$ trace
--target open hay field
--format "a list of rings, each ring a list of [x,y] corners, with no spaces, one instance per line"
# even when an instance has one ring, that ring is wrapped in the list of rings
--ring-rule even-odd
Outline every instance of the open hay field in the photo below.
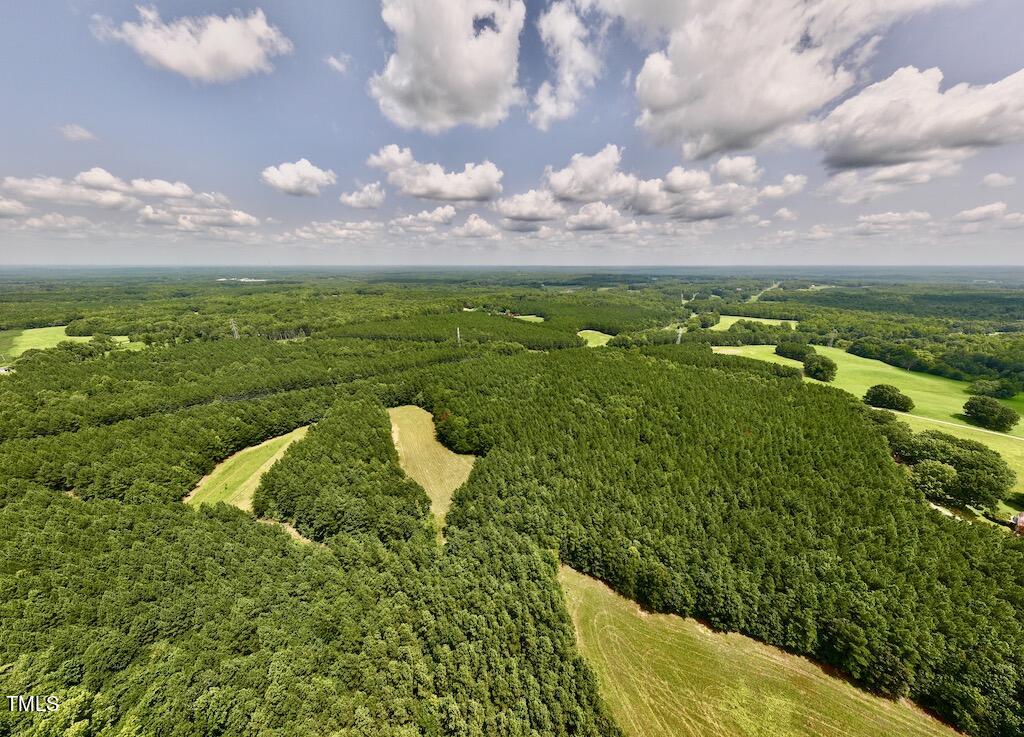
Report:
[[[29,350],[34,349],[42,350],[55,347],[58,343],[66,341],[79,342],[87,342],[91,340],[92,336],[67,336],[66,331],[66,326],[55,326],[51,327],[0,331],[0,365],[5,365]],[[138,350],[145,346],[141,343],[130,342],[128,336],[113,336],[123,349]]]
[[[636,604],[616,594],[603,584],[563,565],[559,574],[581,651],[598,676],[601,694],[627,737],[952,737],[958,733],[910,704],[891,701],[867,693],[804,658],[791,655],[741,635],[716,633],[692,619],[642,612]]]
[[[430,413],[417,406],[408,405],[389,409],[392,426],[392,437],[399,456],[400,465],[407,475],[423,487],[431,501],[431,511],[441,539],[446,514],[450,507],[455,490],[468,479],[475,460],[475,456],[455,454],[437,441],[433,419]]]
[[[247,511],[251,511],[253,495],[264,473],[280,459],[291,444],[303,438],[309,427],[301,427],[289,433],[268,440],[258,445],[249,447],[231,456],[218,465],[212,472],[202,479],[193,491],[186,497],[185,502],[194,506],[224,502]]]
[[[611,340],[613,336],[607,334],[599,331],[586,329],[577,332],[577,335],[585,340],[588,347],[592,348],[605,346]]]
[[[969,398],[968,383],[925,373],[904,370],[877,360],[856,356],[838,348],[815,346],[817,352],[834,360],[838,368],[836,379],[830,384],[860,397],[873,385],[884,383],[894,385],[914,400],[915,406],[910,414],[968,428],[974,427],[959,417],[964,404]],[[775,354],[775,345],[753,345],[749,346],[729,347],[729,353],[770,361],[800,368],[799,362]],[[1024,394],[1010,400],[999,400],[1024,416]],[[1024,422],[1007,434],[1024,438]]]
[[[788,325],[791,329],[795,327],[795,322],[787,320],[764,318],[727,315],[721,315],[720,322],[708,329],[715,331],[728,331],[733,325],[742,320],[778,326],[784,325]]]

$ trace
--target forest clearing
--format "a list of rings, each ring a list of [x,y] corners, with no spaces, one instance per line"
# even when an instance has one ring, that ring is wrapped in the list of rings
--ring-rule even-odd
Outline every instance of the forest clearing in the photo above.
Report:
[[[52,327],[6,330],[0,332],[0,366],[8,364],[29,350],[43,350],[52,348],[64,341],[86,343],[92,340],[92,336],[71,336],[66,333],[66,326],[52,326]],[[119,348],[131,350],[137,350],[144,347],[142,343],[132,342],[128,336],[124,335],[111,336],[115,342],[119,344]]]
[[[450,507],[455,490],[464,484],[471,473],[475,459],[473,455],[462,455],[454,453],[437,441],[434,420],[430,413],[417,406],[409,405],[389,409],[388,413],[392,424],[392,436],[402,470],[412,479],[422,486],[430,500],[430,509],[439,537],[442,541],[445,518]]]
[[[847,391],[861,398],[869,387],[878,384],[892,384],[913,399],[915,405],[910,415],[947,422],[974,429],[974,426],[961,419],[963,405],[971,396],[968,392],[968,383],[931,374],[901,369],[878,360],[856,356],[844,350],[815,345],[816,352],[833,360],[838,366],[837,378],[828,384]],[[759,359],[797,368],[801,367],[800,362],[775,354],[775,345],[747,345],[713,348],[717,352]],[[1019,395],[1013,399],[999,401],[1019,413],[1024,413],[1024,395]],[[1018,425],[1006,435],[1024,438],[1024,425]]]
[[[304,438],[309,428],[305,426],[239,451],[223,461],[197,485],[184,501],[193,506],[222,502],[251,512],[253,495],[264,473],[280,459],[291,444]]]
[[[749,321],[765,325],[778,326],[788,325],[792,330],[796,325],[796,321],[768,318],[751,317],[728,315],[721,315],[719,322],[708,329],[717,332],[727,331],[739,321]]]
[[[607,334],[596,330],[585,329],[577,332],[578,336],[584,339],[590,348],[606,346],[613,336]]]
[[[691,618],[645,612],[637,604],[615,593],[607,585],[563,565],[558,575],[576,631],[579,647],[598,676],[600,691],[627,737],[788,737],[952,737],[958,733],[911,704],[871,695],[809,660],[763,644],[739,634],[716,632]]]

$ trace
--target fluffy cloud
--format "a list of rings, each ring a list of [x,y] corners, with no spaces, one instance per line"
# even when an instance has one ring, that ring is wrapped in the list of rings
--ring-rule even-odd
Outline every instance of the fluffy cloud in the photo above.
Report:
[[[407,195],[427,199],[447,201],[483,201],[492,199],[501,193],[503,172],[488,160],[480,164],[466,163],[462,172],[446,172],[441,165],[434,163],[425,164],[416,161],[410,149],[391,144],[368,158],[368,165],[387,172],[388,182]]]
[[[982,184],[989,188],[1001,188],[1013,186],[1016,182],[1016,177],[1006,175],[999,173],[991,173],[982,178]]]
[[[507,220],[531,223],[554,220],[565,215],[565,210],[548,190],[534,190],[497,201],[494,205],[495,211]]]
[[[169,211],[163,209],[155,208],[151,205],[146,205],[138,211],[137,219],[140,224],[151,225],[173,225],[177,224],[177,217]]]
[[[881,196],[897,192],[909,186],[927,183],[938,177],[947,177],[956,174],[960,168],[958,162],[942,158],[930,161],[911,162],[861,171],[851,170],[836,174],[820,189],[823,194],[835,196],[843,204],[854,204],[874,200]]]
[[[588,42],[590,33],[569,0],[556,0],[538,20],[537,27],[548,54],[554,61],[556,70],[555,83],[544,81],[534,98],[535,109],[530,113],[530,121],[541,130],[547,130],[552,122],[569,118],[575,113],[577,105],[585,89],[593,87],[601,67],[596,51]]]
[[[886,79],[871,85],[838,106],[820,121],[801,131],[797,138],[824,148],[826,165],[834,169],[854,169],[868,167],[884,167],[926,161],[958,162],[979,148],[1024,140],[1024,70],[989,85],[977,86],[958,84],[943,92],[939,90],[944,75],[937,67],[921,71],[913,67],[903,67]]]
[[[22,203],[16,200],[5,198],[0,195],[0,218],[6,218],[19,216],[28,212],[28,208]]]
[[[347,74],[351,60],[351,55],[344,53],[326,56],[324,62],[334,71],[343,75]]]
[[[805,187],[807,182],[807,177],[803,175],[786,174],[780,184],[764,186],[761,191],[761,196],[768,199],[779,199],[795,195],[802,191]]]
[[[28,229],[62,232],[70,232],[79,231],[95,227],[94,223],[89,219],[79,216],[66,216],[60,213],[48,213],[41,216],[27,219],[23,222],[23,226]]]
[[[283,193],[295,196],[319,196],[321,187],[329,186],[335,183],[337,175],[331,170],[324,170],[319,168],[303,158],[293,163],[286,162],[276,166],[269,166],[262,171],[261,180],[266,184]]]
[[[702,157],[725,151],[751,148],[789,124],[797,123],[851,88],[878,43],[878,33],[891,23],[914,12],[962,0],[814,0],[780,3],[748,0],[582,0],[585,7],[594,7],[645,31],[649,39],[668,38],[666,47],[649,55],[635,81],[637,98],[642,111],[637,123],[662,143],[682,143],[687,156]]]
[[[380,182],[374,182],[364,186],[360,189],[347,193],[342,193],[339,197],[339,201],[347,206],[359,209],[375,209],[380,207],[384,203],[386,196],[385,192]]]
[[[262,10],[258,9],[247,15],[187,17],[168,22],[163,21],[155,7],[138,7],[140,22],[125,22],[115,27],[109,19],[98,17],[94,19],[93,30],[98,39],[120,41],[128,45],[149,65],[178,73],[194,81],[209,83],[228,83],[256,73],[273,71],[272,58],[292,52],[292,43],[279,29],[269,24]]]
[[[137,219],[140,224],[168,226],[184,232],[197,232],[256,227],[261,223],[259,219],[243,211],[230,208],[186,206],[171,205],[165,209],[147,205],[139,210]]]
[[[96,140],[96,136],[91,132],[82,126],[77,124],[66,124],[56,128],[66,140],[78,142],[85,141],[91,141]]]
[[[470,238],[479,238],[498,239],[502,237],[499,229],[475,213],[470,215],[465,223],[461,226],[452,229],[451,234],[457,237]]]
[[[384,115],[399,126],[438,133],[463,123],[483,127],[492,127],[506,118],[511,107],[523,102],[525,95],[518,85],[519,37],[525,21],[526,10],[523,0],[382,0],[382,19],[394,34],[395,48],[383,71],[370,79],[369,88]]]
[[[558,199],[582,202],[594,201],[627,195],[635,189],[637,182],[635,177],[619,171],[621,152],[617,146],[609,143],[603,150],[591,156],[580,154],[573,155],[568,166],[558,171],[549,166],[545,171],[545,179],[548,187]]]
[[[751,156],[737,156],[733,157],[723,157],[718,160],[713,168],[718,177],[726,181],[730,181],[748,185],[759,181],[764,174],[764,170],[759,166],[755,157]]]
[[[81,206],[93,206],[109,209],[125,209],[139,205],[137,199],[123,192],[107,189],[95,189],[76,182],[68,182],[56,177],[36,177],[28,179],[8,176],[1,181],[3,188],[24,199],[48,201]]]
[[[438,207],[431,211],[424,210],[417,214],[393,219],[391,225],[403,231],[424,232],[433,232],[436,225],[448,225],[453,221],[456,215],[456,209],[450,205]]]
[[[160,179],[133,179],[130,183],[120,179],[101,167],[94,167],[86,172],[82,172],[75,177],[75,183],[98,190],[106,190],[141,196],[155,197],[184,198],[192,197],[194,193],[190,186],[180,181],[174,183]]]
[[[637,214],[661,214],[687,222],[721,219],[746,212],[764,198],[781,198],[800,192],[806,184],[806,177],[799,175],[787,175],[780,184],[768,186],[761,190],[749,185],[763,177],[763,171],[753,157],[723,157],[713,168],[716,175],[724,181],[713,185],[711,172],[701,169],[673,168],[662,178],[644,180],[620,170],[621,150],[610,144],[593,156],[575,154],[565,169],[555,170],[548,166],[545,172],[546,185],[557,199],[582,202],[598,202],[617,201]]]
[[[794,221],[798,219],[797,214],[788,208],[783,207],[778,209],[775,213],[773,217],[778,220],[789,221]]]
[[[576,231],[593,230],[608,230],[620,228],[628,223],[617,209],[603,202],[592,202],[582,206],[576,214],[566,219],[566,227],[570,230]]]
[[[980,222],[1001,219],[1006,212],[1008,206],[1003,202],[996,202],[990,204],[977,207],[959,212],[953,217],[953,221],[960,222],[975,223]]]
[[[334,220],[325,222],[313,221],[309,225],[298,228],[282,237],[284,241],[298,240],[314,242],[333,241],[343,241],[367,239],[376,235],[384,228],[383,223],[369,220],[359,221],[343,221]]]

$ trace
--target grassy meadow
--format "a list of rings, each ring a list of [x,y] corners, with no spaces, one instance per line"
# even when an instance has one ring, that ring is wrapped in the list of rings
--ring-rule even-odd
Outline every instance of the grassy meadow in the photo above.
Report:
[[[602,583],[563,566],[559,575],[582,654],[598,675],[600,692],[627,737],[953,737],[957,732],[911,705],[874,696],[829,673],[811,661],[784,652],[741,635],[716,633],[692,619],[642,612],[636,603],[619,596]]]
[[[838,348],[815,346],[817,352],[832,359],[838,366],[837,378],[829,384],[860,397],[874,384],[892,384],[913,399],[915,406],[910,414],[978,430],[980,434],[987,432],[968,423],[960,417],[964,403],[970,398],[968,383],[921,372],[913,372],[898,368],[877,360],[856,356]],[[716,351],[770,361],[800,368],[800,362],[776,355],[773,344],[735,347],[715,347]],[[1024,394],[1013,399],[1000,401],[1024,416]],[[1008,435],[1024,438],[1024,422],[1013,429]]]
[[[213,504],[224,502],[247,511],[251,510],[253,495],[264,473],[282,457],[289,446],[305,436],[309,427],[301,427],[289,433],[268,440],[258,445],[243,449],[218,465],[210,474],[203,478],[185,500],[189,505]]]
[[[87,342],[91,340],[92,336],[70,336],[66,334],[66,326],[56,326],[52,327],[0,331],[0,365],[6,365],[27,351],[33,349],[42,350],[54,347],[63,341],[82,342]],[[114,340],[118,342],[121,348],[129,350],[138,350],[145,346],[141,343],[130,342],[129,336],[113,336]]]
[[[592,348],[605,346],[611,340],[613,336],[607,334],[599,331],[586,329],[577,332],[577,335],[585,340],[588,347]]]
[[[964,402],[968,399],[967,382],[897,368],[876,360],[855,356],[840,349],[816,346],[817,351],[835,361],[838,367],[836,378],[831,384],[861,398],[870,386],[882,383],[893,384],[914,400],[915,406],[911,413],[900,413],[902,419],[916,431],[937,430],[959,437],[980,442],[1000,453],[1018,476],[1012,495],[1000,505],[999,514],[1006,517],[1024,508],[1024,422],[1007,433],[994,432],[970,424],[959,417]],[[797,361],[776,355],[774,346],[715,347],[716,352],[745,356],[796,367],[802,366]],[[1024,400],[1019,396],[1002,402],[1024,415]]]
[[[446,448],[437,440],[433,418],[430,413],[417,406],[409,405],[388,409],[392,425],[392,437],[399,456],[400,465],[407,475],[423,487],[431,501],[431,510],[440,537],[443,529],[445,517],[451,505],[453,493],[468,479],[476,457],[470,455],[459,455]]]
[[[720,322],[708,329],[714,331],[728,331],[733,325],[742,320],[772,325],[776,326],[787,325],[792,329],[796,326],[793,321],[777,319],[726,315],[721,315]]]

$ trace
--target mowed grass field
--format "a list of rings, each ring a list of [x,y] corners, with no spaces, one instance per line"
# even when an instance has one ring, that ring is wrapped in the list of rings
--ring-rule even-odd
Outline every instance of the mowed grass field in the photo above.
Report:
[[[537,323],[541,323],[545,321],[544,317],[536,315],[516,315],[515,319],[521,320],[526,322]]]
[[[862,398],[869,386],[882,383],[893,384],[914,400],[915,406],[911,413],[900,413],[900,419],[910,424],[914,431],[937,430],[959,437],[983,443],[1000,454],[1017,474],[1013,495],[1000,505],[999,514],[1006,518],[1024,508],[1024,422],[1009,433],[998,433],[974,426],[959,418],[963,404],[970,396],[967,392],[968,383],[922,373],[906,371],[875,360],[852,355],[840,349],[816,346],[817,351],[835,361],[838,367],[836,379],[830,384]],[[742,346],[738,347],[714,347],[715,352],[751,357],[800,368],[799,362],[776,355],[773,346]],[[1002,402],[1024,415],[1024,399],[1018,398]]]
[[[721,315],[720,322],[708,329],[714,331],[728,331],[733,325],[742,320],[749,321],[778,326],[783,325],[787,325],[792,329],[796,326],[793,321],[777,319],[724,315]]]
[[[264,473],[282,457],[289,446],[306,435],[309,427],[301,427],[287,434],[270,439],[258,445],[244,449],[224,460],[210,474],[203,478],[184,501],[193,506],[223,502],[251,512],[253,495]]]
[[[577,335],[585,340],[588,347],[592,348],[605,346],[611,340],[613,336],[607,334],[599,331],[586,329],[577,332]]]
[[[804,658],[791,655],[738,634],[715,633],[692,619],[642,612],[636,604],[616,594],[603,584],[563,565],[559,575],[582,654],[598,675],[601,694],[627,737],[951,737],[960,734],[908,703],[894,702],[868,694]]]
[[[41,350],[51,348],[64,341],[81,342],[88,342],[92,336],[67,336],[66,331],[66,326],[0,331],[0,365],[6,365],[30,349],[37,349]],[[141,343],[130,343],[128,336],[113,336],[123,349],[137,350],[145,346]]]
[[[918,372],[913,372],[891,366],[880,361],[852,355],[841,349],[815,346],[817,352],[834,360],[838,368],[836,379],[829,384],[862,398],[867,389],[876,384],[892,384],[912,398],[916,405],[910,414],[969,428],[975,428],[960,417],[964,403],[972,396],[967,391],[969,383]],[[776,355],[773,345],[755,345],[757,346],[715,347],[718,352],[745,356],[801,368],[800,362]],[[1003,404],[1024,415],[1024,394],[1012,400],[1001,400]],[[1024,422],[1007,434],[1024,438]]]
[[[430,413],[417,406],[408,405],[388,409],[392,425],[392,437],[399,456],[400,465],[408,476],[422,486],[428,495],[439,538],[443,540],[443,530],[445,517],[450,507],[455,490],[467,481],[475,460],[475,456],[455,454],[437,440],[433,418]]]

